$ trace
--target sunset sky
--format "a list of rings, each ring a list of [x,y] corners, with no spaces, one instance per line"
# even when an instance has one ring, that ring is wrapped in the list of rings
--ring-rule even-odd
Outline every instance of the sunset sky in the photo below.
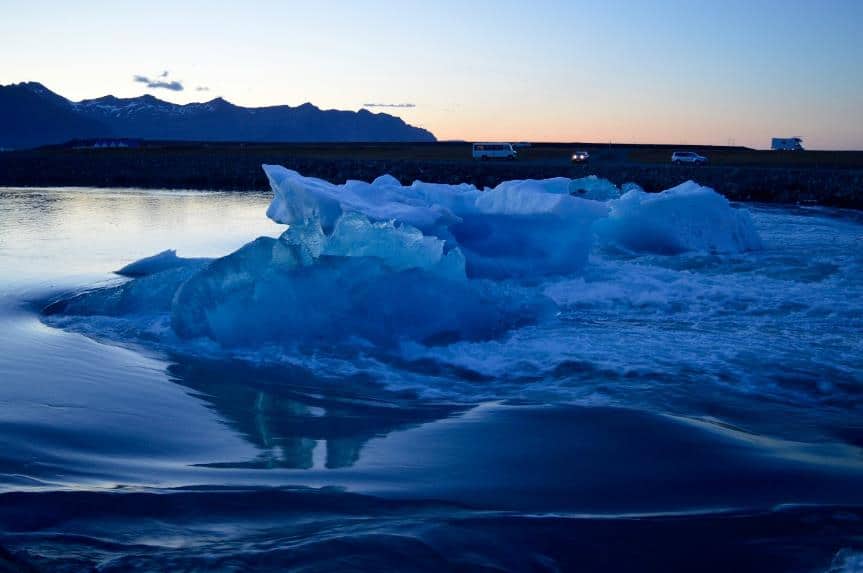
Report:
[[[313,103],[322,108],[357,109],[369,104],[431,130],[439,139],[646,142],[769,146],[770,136],[802,136],[808,148],[863,149],[863,0],[729,0],[531,1],[267,2],[171,1],[127,2],[0,0],[0,84],[36,80],[74,100],[111,94],[126,97],[149,93],[173,102],[205,101],[219,96],[242,106]]]

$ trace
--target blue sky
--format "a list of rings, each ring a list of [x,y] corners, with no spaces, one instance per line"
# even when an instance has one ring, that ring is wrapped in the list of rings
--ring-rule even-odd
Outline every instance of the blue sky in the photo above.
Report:
[[[308,101],[325,108],[358,109],[367,103],[412,104],[416,107],[376,108],[432,130],[441,139],[649,142],[735,144],[766,147],[771,136],[803,136],[808,148],[863,148],[863,0],[760,0],[498,1],[300,2],[284,1],[232,2],[186,0],[134,2],[0,0],[0,84],[37,80],[70,99],[149,93],[174,102],[202,101],[220,96],[240,105],[299,104]],[[183,85],[183,91],[154,88],[133,80],[135,75]]]

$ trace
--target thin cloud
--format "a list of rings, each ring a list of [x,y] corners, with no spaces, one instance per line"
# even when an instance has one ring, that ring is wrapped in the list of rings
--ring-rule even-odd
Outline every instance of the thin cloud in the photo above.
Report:
[[[417,104],[411,103],[365,103],[362,107],[369,108],[415,108]]]
[[[166,89],[172,91],[183,91],[184,87],[180,81],[173,80],[171,81],[159,79],[160,78],[166,78],[168,73],[166,70],[156,78],[151,78],[141,75],[132,76],[134,81],[140,83],[144,83],[148,88],[155,89]]]

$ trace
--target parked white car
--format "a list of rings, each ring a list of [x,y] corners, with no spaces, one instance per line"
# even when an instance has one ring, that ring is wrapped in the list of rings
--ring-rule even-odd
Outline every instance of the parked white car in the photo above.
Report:
[[[495,158],[514,160],[517,158],[517,152],[510,143],[474,143],[472,147],[472,155],[474,159],[478,159],[485,160]]]
[[[671,161],[675,164],[704,164],[709,161],[706,157],[694,152],[686,151],[677,151],[672,153]]]

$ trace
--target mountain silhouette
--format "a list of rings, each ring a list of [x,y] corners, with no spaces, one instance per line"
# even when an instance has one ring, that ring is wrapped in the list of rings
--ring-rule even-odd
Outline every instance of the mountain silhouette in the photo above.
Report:
[[[409,125],[399,118],[385,113],[372,113],[364,109],[358,111],[322,110],[309,103],[294,107],[285,105],[255,108],[237,106],[221,98],[202,103],[174,104],[149,95],[132,98],[119,98],[110,95],[99,98],[74,102],[58,95],[36,81],[0,86],[0,148],[27,148],[79,139],[108,138],[132,138],[156,140],[273,142],[410,142],[435,141],[434,135],[424,129]]]

